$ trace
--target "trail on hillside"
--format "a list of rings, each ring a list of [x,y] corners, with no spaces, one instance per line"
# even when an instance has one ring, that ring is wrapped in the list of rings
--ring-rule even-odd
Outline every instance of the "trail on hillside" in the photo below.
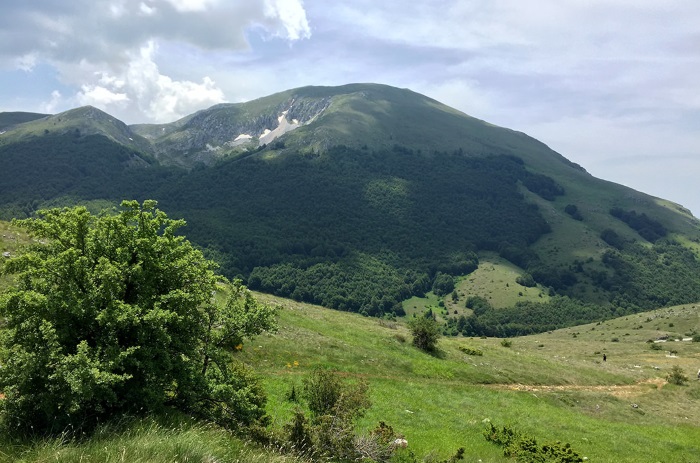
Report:
[[[606,393],[620,398],[627,397],[638,396],[650,391],[653,386],[660,390],[667,382],[664,378],[649,378],[634,384],[622,385],[536,385],[514,384],[496,384],[486,385],[490,388],[504,390],[511,390],[531,392],[568,392],[573,391]]]

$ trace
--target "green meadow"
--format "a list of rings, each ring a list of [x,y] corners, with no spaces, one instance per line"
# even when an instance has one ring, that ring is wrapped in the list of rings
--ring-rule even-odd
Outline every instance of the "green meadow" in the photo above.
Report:
[[[317,366],[338,370],[349,377],[369,381],[373,405],[360,424],[367,431],[383,420],[405,435],[416,455],[437,455],[444,459],[463,446],[469,461],[506,461],[499,450],[481,436],[486,423],[511,426],[544,442],[563,441],[591,461],[628,462],[651,461],[694,461],[700,440],[700,411],[696,406],[700,390],[694,374],[700,366],[700,343],[680,340],[700,329],[699,309],[692,304],[538,335],[512,339],[511,347],[502,347],[501,339],[441,338],[437,355],[432,356],[413,348],[409,331],[400,323],[368,318],[260,295],[264,299],[280,306],[280,332],[260,337],[241,351],[240,360],[256,365],[270,393],[270,411],[278,428],[288,419],[296,405],[285,400],[292,386],[300,387],[303,376]],[[684,386],[669,384],[664,380],[673,365],[679,365],[692,380]],[[660,350],[653,350],[649,341],[661,337],[669,337]],[[482,351],[482,356],[469,356],[460,351],[461,345]]]
[[[569,444],[576,452],[594,462],[697,462],[700,438],[700,383],[694,376],[700,365],[700,342],[683,341],[700,330],[698,305],[681,306],[511,340],[510,348],[495,338],[441,337],[436,355],[426,354],[412,346],[410,333],[401,321],[380,320],[260,294],[258,298],[279,307],[279,330],[247,342],[236,358],[255,367],[267,390],[272,432],[280,436],[298,404],[287,400],[292,387],[300,391],[303,379],[317,366],[338,371],[349,381],[368,381],[372,406],[358,424],[361,432],[371,431],[382,420],[406,437],[410,449],[424,461],[449,458],[460,447],[465,448],[466,461],[498,462],[513,461],[503,456],[500,448],[486,441],[482,434],[487,424],[509,425],[543,443],[560,441]],[[46,462],[50,461],[91,462],[103,461],[252,462],[300,462],[304,460],[251,444],[216,427],[173,415],[107,425],[86,440],[66,442],[60,439],[13,442],[5,441],[0,448],[0,461]],[[664,381],[674,365],[680,366],[691,380],[681,387]],[[464,354],[460,346],[483,352],[481,356]],[[663,337],[665,342],[648,342]]]

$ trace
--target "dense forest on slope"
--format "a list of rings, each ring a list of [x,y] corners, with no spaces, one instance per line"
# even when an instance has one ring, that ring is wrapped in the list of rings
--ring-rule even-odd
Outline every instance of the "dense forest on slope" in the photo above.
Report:
[[[318,157],[289,153],[272,160],[254,158],[230,162],[194,173],[164,188],[162,205],[185,215],[196,213],[188,235],[208,249],[218,249],[226,274],[252,275],[249,282],[252,288],[342,309],[377,314],[385,312],[402,299],[429,290],[435,273],[465,274],[476,259],[473,252],[479,249],[525,248],[550,230],[534,205],[526,203],[517,182],[533,177],[519,159],[509,156],[470,158],[454,153],[419,153],[400,147],[384,153],[337,147]],[[195,211],[199,204],[206,204],[210,213],[205,217]],[[533,189],[544,183],[548,192],[551,182],[533,181]]]
[[[123,197],[142,199],[150,197],[160,186],[178,175],[183,175],[184,171],[159,166],[146,154],[134,151],[98,135],[81,136],[78,132],[62,135],[48,134],[41,137],[30,138],[26,141],[0,146],[0,218],[6,219],[28,217],[39,207],[46,207],[54,204],[67,205],[93,200],[109,200],[116,205]]]
[[[125,199],[157,199],[162,209],[189,222],[184,233],[221,265],[220,272],[229,277],[242,277],[253,289],[368,315],[403,314],[402,300],[434,289],[437,276],[453,284],[479,266],[479,252],[493,251],[519,268],[511,284],[535,289],[541,296],[563,296],[558,301],[525,301],[505,311],[502,306],[471,315],[472,334],[496,329],[499,333],[532,332],[649,308],[700,300],[699,222],[681,207],[589,176],[584,170],[525,134],[487,124],[413,92],[374,85],[354,85],[346,87],[298,89],[243,104],[217,106],[170,124],[132,128],[94,108],[81,108],[16,127],[0,137],[0,218],[25,217],[44,207],[84,204],[96,211]],[[284,115],[309,122],[268,144],[228,145],[243,130],[263,134]]]

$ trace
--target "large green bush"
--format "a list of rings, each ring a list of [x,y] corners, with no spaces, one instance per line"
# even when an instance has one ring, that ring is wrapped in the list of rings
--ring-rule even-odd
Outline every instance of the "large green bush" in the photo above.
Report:
[[[265,395],[249,370],[232,362],[231,347],[240,346],[243,339],[274,327],[274,309],[258,304],[239,281],[230,285],[228,299],[222,306],[215,303],[215,295],[221,288],[212,263],[175,232],[185,221],[168,219],[165,213],[156,209],[156,201],[124,202],[120,213],[92,215],[84,208],[41,211],[38,218],[15,222],[35,236],[33,243],[22,255],[7,262],[5,271],[16,275],[17,285],[0,296],[0,315],[5,319],[0,360],[0,390],[7,396],[0,404],[0,411],[4,424],[15,433],[52,433],[88,428],[117,414],[151,412],[171,405],[229,426],[252,423],[264,418]]]

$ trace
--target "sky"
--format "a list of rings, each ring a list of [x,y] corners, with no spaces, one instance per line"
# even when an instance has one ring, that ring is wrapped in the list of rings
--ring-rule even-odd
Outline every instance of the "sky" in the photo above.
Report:
[[[169,122],[217,103],[246,101],[304,85],[340,85],[353,82],[376,82],[414,90],[478,118],[531,135],[598,177],[682,204],[700,217],[700,69],[700,2],[696,0],[381,0],[27,0],[4,3],[0,17],[0,110],[55,113],[83,105],[93,105],[128,123]]]

